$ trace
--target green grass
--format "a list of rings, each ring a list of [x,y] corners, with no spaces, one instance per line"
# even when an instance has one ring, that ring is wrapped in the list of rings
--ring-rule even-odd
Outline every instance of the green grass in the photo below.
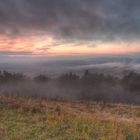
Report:
[[[70,102],[65,102],[44,100],[31,98],[19,97],[7,97],[1,96],[0,99],[0,140],[140,140],[140,120],[139,116],[140,106],[117,105],[100,103],[92,103]]]

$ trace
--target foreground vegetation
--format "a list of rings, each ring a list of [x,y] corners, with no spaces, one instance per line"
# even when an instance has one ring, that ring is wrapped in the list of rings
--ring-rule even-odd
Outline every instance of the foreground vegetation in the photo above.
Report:
[[[124,105],[118,104],[118,105],[106,103],[90,102],[69,102],[63,101],[42,99],[36,98],[18,97],[4,96],[0,96],[0,140],[140,140],[140,106]]]

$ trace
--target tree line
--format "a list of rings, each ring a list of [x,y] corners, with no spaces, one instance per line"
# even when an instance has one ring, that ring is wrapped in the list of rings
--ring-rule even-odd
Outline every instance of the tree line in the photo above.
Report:
[[[0,84],[10,82],[18,82],[27,80],[29,81],[33,81],[39,83],[47,83],[53,81],[57,82],[60,86],[64,86],[66,87],[70,86],[77,87],[77,88],[81,86],[83,87],[90,88],[94,88],[98,89],[105,86],[112,87],[117,85],[121,85],[124,89],[134,92],[140,91],[140,73],[135,72],[131,72],[126,75],[125,75],[122,77],[121,78],[110,75],[106,75],[102,73],[91,73],[87,70],[85,70],[85,72],[80,76],[72,72],[67,72],[69,73],[62,74],[56,78],[52,78],[44,74],[41,74],[36,76],[32,78],[30,78],[21,73],[14,73],[6,71],[0,71]]]

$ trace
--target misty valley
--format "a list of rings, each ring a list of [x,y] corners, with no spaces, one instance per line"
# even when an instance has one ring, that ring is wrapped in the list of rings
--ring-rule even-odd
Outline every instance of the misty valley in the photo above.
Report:
[[[33,77],[30,77],[20,73],[14,73],[5,71],[1,71],[0,74],[0,94],[2,95],[15,96],[36,97],[62,100],[75,101],[99,101],[117,103],[138,104],[140,104],[140,73],[136,72],[130,72],[125,75],[121,77],[114,76],[110,75],[106,75],[102,73],[92,73],[88,70],[84,70],[82,75],[79,75],[72,72],[68,72],[63,74],[61,74],[56,77],[46,76],[48,75],[43,74],[37,75]]]

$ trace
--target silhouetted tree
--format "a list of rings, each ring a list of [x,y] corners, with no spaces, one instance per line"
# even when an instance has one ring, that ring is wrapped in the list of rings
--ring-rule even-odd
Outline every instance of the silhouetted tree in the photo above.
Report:
[[[71,72],[69,73],[67,73],[62,75],[58,78],[59,82],[66,85],[66,84],[69,85],[67,84],[72,85],[73,85],[78,83],[79,77],[78,75],[74,74]]]
[[[84,75],[85,76],[89,76],[90,74],[89,70],[85,70]]]
[[[25,77],[27,76],[22,75],[24,74],[16,73],[12,73],[5,71],[1,72],[3,71],[0,71],[0,81],[1,83],[6,82],[14,82],[21,81],[27,78]]]

